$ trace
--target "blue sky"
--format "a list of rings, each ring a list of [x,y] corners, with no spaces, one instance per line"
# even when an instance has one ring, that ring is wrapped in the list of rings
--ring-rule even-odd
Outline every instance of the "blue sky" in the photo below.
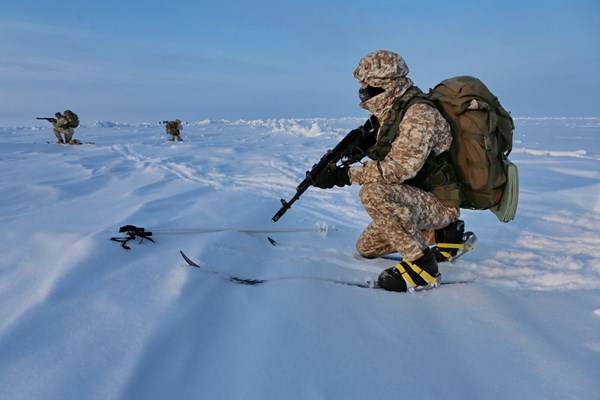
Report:
[[[381,48],[402,54],[409,66],[411,79],[425,91],[450,75],[473,75],[482,78],[514,116],[600,116],[600,4],[599,0],[547,1],[380,1],[238,1],[104,1],[100,2],[20,0],[3,4],[0,16],[0,125],[31,124],[36,116],[47,116],[58,110],[74,109],[87,124],[99,120],[124,121],[155,121],[178,117],[186,120],[211,119],[367,116],[358,106],[358,86],[351,73],[362,56]]]

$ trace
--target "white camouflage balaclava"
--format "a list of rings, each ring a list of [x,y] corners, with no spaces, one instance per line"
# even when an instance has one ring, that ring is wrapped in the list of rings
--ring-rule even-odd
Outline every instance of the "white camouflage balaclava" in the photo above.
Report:
[[[383,88],[386,91],[361,103],[360,106],[376,116],[380,123],[386,120],[390,115],[394,100],[403,95],[413,84],[411,80],[405,76],[409,73],[409,69],[402,57],[395,53],[384,50],[379,50],[369,54],[359,61],[358,65],[354,72],[354,77],[364,82],[373,87]]]

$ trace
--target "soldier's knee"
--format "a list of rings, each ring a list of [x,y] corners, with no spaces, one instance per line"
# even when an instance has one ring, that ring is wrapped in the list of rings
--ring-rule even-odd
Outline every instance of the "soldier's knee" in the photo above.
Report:
[[[383,198],[383,194],[381,189],[382,185],[377,183],[369,183],[362,185],[359,194],[361,201],[364,205],[374,205],[379,202]]]
[[[372,248],[366,246],[363,242],[359,240],[356,244],[356,250],[360,256],[366,258],[370,259],[375,258],[379,256],[379,254],[375,252]]]

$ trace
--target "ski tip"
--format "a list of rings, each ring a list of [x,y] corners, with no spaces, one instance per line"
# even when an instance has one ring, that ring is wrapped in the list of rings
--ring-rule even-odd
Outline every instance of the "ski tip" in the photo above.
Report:
[[[278,242],[272,238],[271,237],[267,237],[267,238],[271,245],[276,246],[278,245]]]
[[[200,268],[200,265],[195,262],[188,257],[184,252],[180,250],[180,253],[189,266],[196,267]]]

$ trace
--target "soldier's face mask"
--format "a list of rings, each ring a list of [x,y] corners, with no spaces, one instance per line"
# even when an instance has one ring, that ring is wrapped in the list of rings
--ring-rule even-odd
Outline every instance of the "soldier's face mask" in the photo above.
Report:
[[[382,88],[378,87],[373,87],[369,85],[362,87],[362,84],[361,87],[358,92],[360,101],[365,102],[370,99],[386,91]]]

